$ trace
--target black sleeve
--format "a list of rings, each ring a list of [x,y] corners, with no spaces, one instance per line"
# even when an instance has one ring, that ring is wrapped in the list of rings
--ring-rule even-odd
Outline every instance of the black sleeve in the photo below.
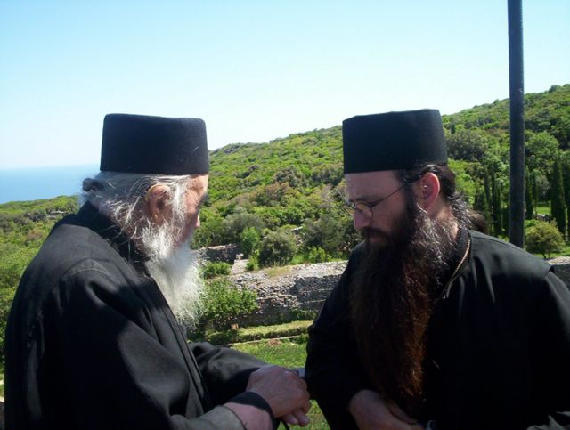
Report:
[[[545,278],[544,284],[540,290],[541,294],[536,301],[536,311],[531,336],[531,344],[535,376],[537,407],[538,415],[533,419],[534,423],[527,429],[570,429],[570,290],[566,284],[550,271]]]
[[[190,375],[183,360],[164,347],[153,334],[153,323],[145,306],[131,288],[118,286],[104,271],[87,270],[69,276],[45,309],[50,322],[45,324],[56,344],[52,341],[43,343],[53,351],[45,351],[50,363],[37,363],[51,369],[58,369],[59,388],[46,387],[53,395],[51,407],[67,410],[69,427],[87,429],[213,429],[243,429],[242,423],[232,411],[222,406],[203,412],[200,396],[191,384],[197,384]],[[62,399],[67,399],[69,403],[62,405]]]
[[[251,392],[245,393],[249,377],[252,372],[268,364],[257,359],[253,356],[230,348],[212,345],[208,343],[194,343],[191,347],[192,352],[195,356],[204,380],[207,385],[210,397],[215,404],[222,404],[230,401],[254,406],[261,411],[265,411],[272,416],[273,412],[269,404],[260,396]],[[274,428],[278,428],[279,420],[274,418],[273,423]]]
[[[309,329],[309,339],[307,347],[306,376],[309,389],[312,397],[316,399],[332,429],[350,429],[357,428],[347,408],[350,400],[356,392],[366,388],[370,388],[358,357],[349,314],[349,288],[351,274],[354,270],[355,261],[354,255],[349,262],[346,270],[326,301],[318,317]]]
[[[206,383],[211,398],[215,404],[222,404],[228,401],[233,397],[245,391],[248,381],[249,376],[252,372],[267,364],[248,354],[240,352],[230,348],[216,346],[206,343],[195,343],[191,345],[191,349],[196,359],[203,377]]]

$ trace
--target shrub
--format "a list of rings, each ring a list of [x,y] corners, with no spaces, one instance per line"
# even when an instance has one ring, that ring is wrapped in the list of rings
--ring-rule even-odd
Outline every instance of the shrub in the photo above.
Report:
[[[253,228],[260,232],[262,231],[265,226],[264,222],[257,214],[249,214],[244,208],[236,208],[234,212],[223,220],[224,236],[225,243],[238,243],[240,240],[240,234],[245,230],[249,228]]]
[[[350,251],[359,242],[359,235],[354,229],[352,221],[348,215],[337,213],[332,211],[325,213],[318,221],[306,220],[302,235],[305,249],[317,248],[319,247],[323,249],[327,255],[334,256],[342,256],[347,255]]]
[[[283,265],[289,263],[295,254],[296,252],[296,245],[294,237],[291,234],[284,231],[276,231],[268,233],[261,243],[259,251],[258,261],[261,266],[266,266],[278,264]]]
[[[218,330],[222,330],[229,329],[234,322],[240,317],[247,314],[255,311],[258,307],[256,300],[257,296],[254,291],[233,286],[229,280],[225,279],[218,279],[207,282],[203,302],[203,312],[199,325],[204,328],[209,322]]]
[[[252,271],[256,270],[258,267],[255,261],[250,259],[247,264],[246,266],[246,270],[251,272]]]
[[[248,227],[240,233],[240,247],[242,254],[246,257],[248,257],[254,252],[258,245],[260,240],[260,236],[256,228],[252,227]]]
[[[320,247],[313,247],[309,249],[308,257],[308,261],[311,263],[322,263],[327,261],[328,257],[324,249]]]
[[[11,306],[15,290],[10,288],[0,288],[0,362],[3,363],[4,361],[4,340],[5,332],[7,321]]]
[[[221,262],[216,263],[208,262],[203,268],[203,275],[205,279],[211,279],[220,276],[225,275],[229,275],[231,270],[231,265],[227,263]]]
[[[555,223],[551,222],[536,221],[534,225],[527,230],[525,237],[526,247],[529,252],[540,253],[545,258],[549,258],[553,252],[559,252],[564,245],[564,240]]]

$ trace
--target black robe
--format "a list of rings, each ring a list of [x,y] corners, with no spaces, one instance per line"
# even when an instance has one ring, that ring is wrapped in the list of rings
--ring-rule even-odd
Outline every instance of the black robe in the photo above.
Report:
[[[231,410],[220,405],[245,390],[249,374],[263,363],[246,354],[205,344],[189,345],[157,285],[144,269],[144,259],[118,229],[87,203],[76,215],[67,217],[57,224],[24,274],[14,299],[6,330],[5,394],[6,427],[11,430],[26,429],[137,429],[243,429],[241,422]],[[239,398],[240,403],[248,403],[247,399]]]
[[[477,429],[570,428],[570,292],[566,284],[554,275],[547,263],[503,241],[475,232],[469,232],[470,250],[459,271],[444,291],[434,310],[427,333],[428,347],[425,364],[427,405],[425,416],[419,417],[422,421],[435,420],[438,430]],[[345,272],[327,300],[309,332],[306,372],[310,393],[317,399],[332,429],[351,429],[357,427],[346,408],[353,395],[363,389],[373,389],[361,363],[349,315],[350,286],[362,256],[361,246],[353,252]]]

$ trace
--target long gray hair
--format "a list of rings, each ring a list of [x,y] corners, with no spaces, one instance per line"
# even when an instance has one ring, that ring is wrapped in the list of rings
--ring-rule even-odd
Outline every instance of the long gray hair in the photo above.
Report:
[[[153,185],[160,184],[167,186],[170,194],[170,201],[173,215],[172,226],[177,230],[183,228],[183,222],[175,222],[184,219],[185,194],[190,175],[165,175],[131,174],[103,171],[94,177],[85,179],[83,183],[82,199],[90,203],[120,227],[132,240],[144,242],[152,228],[151,220],[144,211],[144,199],[147,192]],[[174,236],[181,231],[170,231],[169,233]]]

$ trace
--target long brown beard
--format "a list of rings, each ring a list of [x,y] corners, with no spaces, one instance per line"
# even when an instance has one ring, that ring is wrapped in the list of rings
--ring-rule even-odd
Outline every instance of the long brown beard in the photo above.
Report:
[[[413,417],[420,417],[423,400],[424,377],[423,363],[426,352],[426,333],[433,307],[433,300],[439,287],[441,275],[446,270],[448,257],[454,245],[449,225],[429,219],[427,215],[418,210],[412,196],[407,194],[408,206],[405,214],[392,234],[383,234],[388,243],[380,248],[367,242],[366,255],[352,285],[351,312],[355,335],[363,363],[375,387],[384,397],[393,401],[408,414]]]

